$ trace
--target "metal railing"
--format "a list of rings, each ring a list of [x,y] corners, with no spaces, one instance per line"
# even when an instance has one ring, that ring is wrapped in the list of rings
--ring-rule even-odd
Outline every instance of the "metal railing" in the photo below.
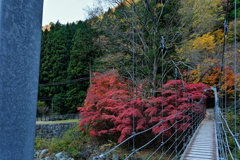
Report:
[[[238,136],[233,133],[230,128],[228,123],[226,119],[222,113],[220,108],[216,106],[215,111],[215,119],[217,136],[218,146],[219,159],[224,160],[229,158],[229,157],[234,160],[236,159],[236,154],[235,156],[234,152],[239,152],[240,148]],[[231,147],[230,145],[229,141],[232,141],[233,145]],[[236,147],[232,148],[234,146]]]
[[[230,129],[229,124],[226,118],[222,112],[220,107],[219,106],[219,99],[218,97],[216,88],[211,88],[214,90],[215,98],[215,120],[217,139],[217,143],[218,154],[219,160],[226,160],[228,159],[237,160],[237,157],[240,151],[240,143],[237,135]],[[229,141],[231,141],[232,145],[231,146]]]
[[[192,136],[195,132],[205,116],[205,114],[195,114],[196,113],[192,112],[189,114],[185,116],[190,116],[193,118],[190,120],[185,122],[192,126],[191,129],[186,129],[179,133],[178,129],[170,136],[166,139],[162,140],[162,142],[159,142],[159,146],[154,146],[156,147],[152,154],[148,155],[148,156],[144,158],[147,160],[152,159],[154,155],[156,155],[158,151],[161,151],[161,155],[157,156],[159,160],[162,159],[172,160],[175,159],[179,159],[184,150],[189,142]],[[179,115],[177,113],[175,116],[169,119],[160,121],[160,122],[146,130],[136,133],[133,135],[129,137],[108,151],[100,155],[93,157],[93,160],[107,159],[110,154],[119,147],[125,143],[128,142],[137,136],[141,135],[145,133],[164,122],[174,118]],[[151,139],[146,143],[138,148],[131,150],[133,151],[129,154],[124,155],[123,159],[126,160],[130,158],[137,152],[141,150],[152,143],[152,142],[161,140],[162,135],[169,130],[171,130],[177,123],[182,122],[183,122],[185,117],[183,115],[182,119],[180,119],[167,129],[157,134]],[[202,108],[200,112],[204,113],[206,108]],[[182,125],[178,128],[180,129],[185,126],[183,125]],[[193,109],[196,109],[192,107],[189,111]]]

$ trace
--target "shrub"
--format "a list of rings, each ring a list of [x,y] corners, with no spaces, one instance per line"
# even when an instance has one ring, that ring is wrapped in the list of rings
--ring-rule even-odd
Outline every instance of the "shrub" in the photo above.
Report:
[[[38,101],[37,104],[37,115],[43,115],[47,113],[49,109],[49,108],[44,101]]]
[[[77,158],[79,153],[79,152],[83,150],[86,144],[90,142],[92,138],[91,137],[89,134],[86,134],[80,131],[78,126],[76,125],[65,133],[63,136],[63,137],[48,139],[42,139],[38,137],[36,137],[35,142],[35,149],[38,150],[43,149],[47,149],[52,153],[66,152],[68,155],[74,158]]]
[[[139,92],[136,96],[128,87],[131,83],[120,78],[116,71],[105,74],[101,74],[97,73],[93,79],[93,83],[89,89],[87,95],[84,106],[78,108],[83,119],[79,122],[80,130],[89,132],[93,136],[97,137],[107,135],[119,135],[118,140],[118,144],[128,137],[132,135],[133,130],[132,125],[134,122],[134,131],[139,132],[148,128],[162,121],[160,124],[152,129],[152,134],[157,134],[165,130],[164,136],[169,137],[177,130],[180,132],[191,128],[192,116],[200,115],[204,115],[205,108],[205,101],[208,96],[204,94],[204,90],[207,86],[201,83],[193,84],[187,84],[180,80],[173,80],[169,81],[163,86],[161,95],[157,97],[150,97],[143,99]],[[167,129],[172,125],[172,129]]]

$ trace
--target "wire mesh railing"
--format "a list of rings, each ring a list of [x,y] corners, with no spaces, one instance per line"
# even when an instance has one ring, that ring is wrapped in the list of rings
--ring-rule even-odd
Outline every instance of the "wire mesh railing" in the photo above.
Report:
[[[215,110],[215,119],[217,136],[218,148],[219,159],[223,160],[231,158],[231,159],[236,160],[236,159],[240,158],[240,148],[238,135],[235,135],[230,128],[227,120],[224,116],[220,108],[221,107],[216,107]],[[234,153],[235,151],[236,153],[236,154]],[[231,140],[231,144],[230,142]]]
[[[238,136],[238,134],[233,132],[226,117],[227,112],[226,107],[221,107],[225,109],[222,109],[220,108],[219,103],[219,99],[217,93],[216,88],[211,88],[214,90],[215,98],[215,120],[218,148],[218,156],[220,160],[225,160],[229,159],[236,160],[240,158],[240,144]],[[238,132],[240,132],[240,128],[238,128]],[[232,115],[235,116],[234,118],[236,118],[236,116],[237,115]],[[224,110],[224,113],[221,111]]]
[[[187,109],[188,114],[179,119],[172,124],[169,128],[162,131],[155,135],[154,137],[144,144],[137,148],[127,155],[125,154],[122,158],[126,160],[134,156],[136,152],[142,150],[146,147],[154,142],[158,141],[159,145],[155,147],[154,151],[146,157],[144,159],[148,160],[151,159],[155,154],[155,158],[157,156],[159,160],[162,159],[172,160],[173,159],[178,159],[185,149],[187,145],[190,141],[192,136],[195,132],[205,116],[205,107],[202,107],[199,111],[199,108],[200,107],[194,107],[188,110]],[[108,159],[112,152],[118,148],[125,143],[126,143],[130,141],[137,136],[139,136],[151,130],[155,127],[160,125],[166,121],[168,121],[172,119],[175,119],[178,115],[177,113],[176,115],[172,117],[169,119],[163,120],[159,122],[153,126],[143,131],[134,134],[126,139],[122,142],[117,145],[110,150],[100,155],[93,158],[94,160],[101,159]],[[177,128],[179,129],[175,129],[172,135],[165,139],[162,139],[161,136],[168,132],[168,130],[174,129],[177,124],[181,124],[182,125]],[[200,112],[203,114],[197,114],[195,110],[195,112],[190,112],[195,109],[198,109],[197,113],[198,112]],[[192,118],[186,121],[186,116],[191,116]],[[160,150],[161,154],[160,155],[156,155]],[[189,129],[182,129],[184,128],[188,127],[187,128]],[[186,124],[188,125],[190,126],[186,126]]]

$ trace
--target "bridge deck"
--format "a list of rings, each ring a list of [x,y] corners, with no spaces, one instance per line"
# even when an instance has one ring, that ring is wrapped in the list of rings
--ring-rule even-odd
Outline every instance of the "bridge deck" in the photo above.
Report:
[[[216,140],[215,127],[214,122],[213,109],[207,109],[207,112],[206,117],[200,125],[198,129],[190,142],[181,158],[181,160],[217,160],[217,154],[216,147],[217,149]]]

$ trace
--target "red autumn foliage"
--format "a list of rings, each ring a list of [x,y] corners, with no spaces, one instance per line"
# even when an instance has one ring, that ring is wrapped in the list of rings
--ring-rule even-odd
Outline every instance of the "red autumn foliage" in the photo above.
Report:
[[[128,86],[126,82],[118,77],[117,71],[113,70],[113,71],[106,74],[95,73],[95,77],[93,78],[92,83],[93,83],[89,89],[85,100],[84,107],[79,107],[78,109],[83,118],[79,124],[81,130],[88,130],[92,136],[99,136],[103,134],[115,133],[114,125],[114,121],[118,115],[122,105],[129,101],[130,96]]]
[[[96,73],[92,81],[93,83],[89,89],[87,95],[84,106],[78,108],[82,117],[82,119],[79,124],[81,130],[88,131],[93,136],[110,135],[119,133],[120,137],[118,139],[119,143],[128,137],[131,136],[133,131],[139,132],[156,125],[152,130],[152,134],[162,134],[166,137],[171,136],[175,131],[180,132],[189,129],[191,129],[192,125],[193,116],[199,115],[203,115],[205,110],[204,106],[207,95],[204,93],[205,85],[200,83],[198,84],[187,84],[180,80],[171,80],[166,83],[161,90],[161,96],[157,97],[149,97],[146,99],[141,98],[139,91],[136,99],[133,91],[132,93],[131,83],[119,77],[118,72],[114,70],[106,74],[102,74]],[[134,131],[133,126],[135,126]]]

